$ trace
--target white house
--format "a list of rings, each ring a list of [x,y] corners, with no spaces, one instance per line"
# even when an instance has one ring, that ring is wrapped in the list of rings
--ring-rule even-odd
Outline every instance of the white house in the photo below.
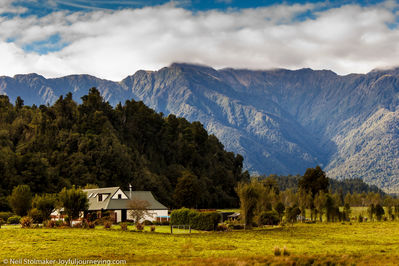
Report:
[[[87,193],[89,204],[88,212],[97,212],[100,216],[103,211],[109,211],[112,218],[114,218],[115,222],[120,222],[128,220],[132,220],[129,210],[129,205],[132,199],[136,199],[148,202],[149,206],[148,208],[150,215],[146,216],[143,220],[156,221],[162,221],[169,218],[168,213],[168,208],[163,205],[155,199],[151,191],[124,191],[119,187],[111,187],[107,188],[84,189],[83,191]]]

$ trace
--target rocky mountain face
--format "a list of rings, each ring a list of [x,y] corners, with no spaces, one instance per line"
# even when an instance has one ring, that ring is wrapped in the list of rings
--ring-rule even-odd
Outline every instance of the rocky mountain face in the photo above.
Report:
[[[53,79],[47,79],[35,74],[0,77],[0,94],[7,94],[13,102],[18,95],[22,97],[26,104],[43,104],[52,103],[61,95],[72,92],[76,100],[86,93],[90,87],[97,87],[105,99],[114,105],[127,99],[141,100],[150,107],[166,115],[172,113],[186,118],[191,121],[201,121],[210,133],[215,134],[229,150],[242,154],[245,159],[245,165],[248,170],[263,174],[290,174],[303,173],[306,168],[321,165],[327,172],[330,177],[340,179],[358,177],[371,184],[377,185],[389,192],[399,192],[399,164],[397,163],[399,150],[399,131],[398,127],[399,109],[399,69],[375,71],[363,75],[355,74],[340,76],[331,71],[304,69],[293,71],[281,69],[262,71],[227,69],[217,70],[203,66],[183,64],[174,64],[158,71],[139,71],[119,82],[108,81],[85,75],[76,75]]]

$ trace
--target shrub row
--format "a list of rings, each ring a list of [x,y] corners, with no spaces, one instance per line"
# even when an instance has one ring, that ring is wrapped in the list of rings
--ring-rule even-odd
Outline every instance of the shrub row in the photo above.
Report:
[[[10,212],[0,212],[0,219],[4,220],[2,221],[7,221],[9,217],[13,216],[14,214]]]
[[[266,211],[261,213],[259,217],[259,225],[278,225],[280,221],[280,220],[279,216],[277,212],[273,210],[274,211]]]
[[[20,224],[21,217],[19,216],[15,216],[17,215],[13,216],[12,216],[7,219],[7,223],[10,224]]]
[[[216,229],[218,224],[221,219],[220,213],[216,212],[199,212],[191,209],[183,208],[182,209],[176,210],[171,213],[171,222],[169,222],[173,225],[190,225],[192,229],[211,231]]]

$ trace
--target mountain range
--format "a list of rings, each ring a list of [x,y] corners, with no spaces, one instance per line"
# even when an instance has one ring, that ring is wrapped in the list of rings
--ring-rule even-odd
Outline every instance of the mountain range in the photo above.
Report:
[[[277,69],[261,71],[229,68],[218,70],[205,66],[176,63],[156,71],[145,71],[141,70],[119,82],[110,81],[87,75],[72,75],[59,78],[47,79],[37,74],[17,75],[13,77],[0,76],[0,94],[7,94],[13,102],[20,95],[28,105],[52,104],[62,95],[72,91],[75,100],[86,94],[91,87],[96,87],[110,104],[115,105],[128,99],[140,100],[150,107],[165,115],[172,114],[183,117],[191,121],[200,121],[210,133],[216,135],[224,145],[226,149],[244,155],[244,166],[251,172],[261,174],[301,174],[309,167],[320,165],[327,173],[329,177],[338,179],[361,178],[367,183],[378,186],[387,192],[399,192],[399,120],[399,69],[374,70],[366,74],[353,74],[342,76],[328,70],[317,70],[305,69],[295,70]]]

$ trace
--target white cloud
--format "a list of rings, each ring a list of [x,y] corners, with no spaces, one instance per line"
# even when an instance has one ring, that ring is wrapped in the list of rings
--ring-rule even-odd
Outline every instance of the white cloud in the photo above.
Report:
[[[322,9],[315,4],[278,5],[263,8],[221,11],[193,12],[171,5],[114,11],[98,11],[72,13],[56,12],[44,17],[26,17],[0,18],[0,54],[5,55],[0,62],[0,75],[13,75],[19,73],[35,72],[51,77],[75,73],[86,73],[114,80],[120,80],[140,69],[158,69],[173,62],[186,62],[206,64],[217,68],[228,67],[263,69],[281,67],[293,69],[307,67],[318,69],[331,69],[341,74],[356,72],[367,72],[374,68],[396,65],[399,57],[399,29],[386,26],[397,22],[396,4],[393,0],[381,4],[365,7],[357,5],[348,5],[332,9]],[[60,51],[41,55],[25,51],[21,48],[34,42],[44,41],[57,33],[61,37],[61,42],[70,43]],[[297,17],[310,11],[315,18]]]
[[[15,0],[1,0],[0,3],[0,14],[8,13],[17,14],[23,13],[26,12],[27,9],[24,7],[14,5],[14,3],[17,1]]]

